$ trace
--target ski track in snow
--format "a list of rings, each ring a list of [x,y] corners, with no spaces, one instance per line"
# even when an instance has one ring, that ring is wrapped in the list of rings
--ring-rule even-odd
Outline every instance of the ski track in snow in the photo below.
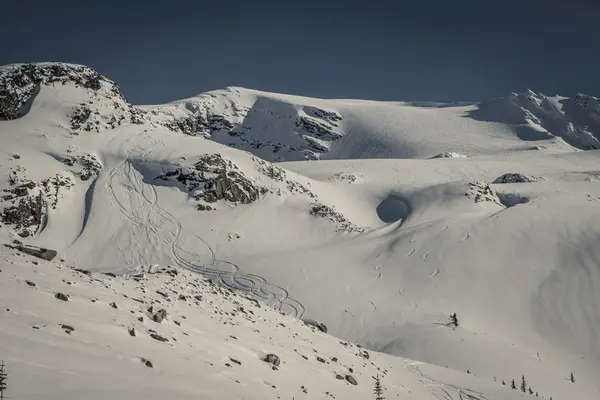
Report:
[[[466,233],[464,237],[460,240],[460,243],[464,242],[466,240],[470,237],[470,234],[468,233]]]
[[[431,377],[424,374],[419,368],[420,362],[415,362],[406,360],[405,363],[407,370],[417,376],[419,381],[437,398],[441,400],[490,400],[483,393],[451,384],[447,384],[434,379]]]
[[[125,158],[107,173],[108,177],[106,184],[112,206],[116,204],[117,208],[132,225],[134,234],[141,229],[149,242],[158,247],[166,240],[160,236],[153,224],[145,222],[158,219],[164,221],[164,226],[170,225],[175,228],[169,231],[166,241],[170,248],[171,257],[179,266],[198,273],[216,280],[224,286],[234,290],[245,291],[270,303],[276,309],[280,311],[284,310],[300,319],[306,310],[301,303],[289,297],[287,289],[269,283],[263,278],[253,274],[241,273],[238,265],[227,261],[218,259],[212,247],[203,239],[197,235],[193,235],[211,253],[211,261],[209,265],[202,264],[186,259],[185,254],[192,258],[198,258],[197,254],[183,249],[180,244],[180,238],[183,228],[179,220],[166,210],[158,205],[158,195],[154,186],[144,184],[141,178],[141,174],[137,172],[130,161],[131,149],[125,151]],[[135,195],[141,203],[140,207],[129,208],[119,198],[118,184],[115,179],[120,175],[126,183],[127,193]],[[128,267],[135,267],[144,264],[142,255],[138,253],[137,260],[129,260]],[[147,162],[147,158],[151,151],[138,148],[141,163]],[[164,144],[145,135],[155,146]],[[117,247],[122,251],[122,246],[117,240]],[[149,186],[150,194],[145,191]],[[142,215],[138,215],[141,209]]]
[[[409,257],[415,253],[416,249],[417,248],[413,248],[410,252],[405,255],[405,257]]]
[[[422,256],[422,258],[424,262],[428,262],[428,257],[430,253],[428,250],[427,252],[425,252]]]
[[[435,267],[434,271],[427,277],[430,278],[437,276],[440,272],[439,268]]]

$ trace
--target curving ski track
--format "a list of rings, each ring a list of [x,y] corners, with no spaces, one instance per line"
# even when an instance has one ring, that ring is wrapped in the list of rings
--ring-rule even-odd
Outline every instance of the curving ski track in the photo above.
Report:
[[[110,195],[110,201],[133,226],[140,229],[147,237],[148,241],[158,246],[162,241],[169,245],[171,257],[177,265],[215,280],[224,286],[234,290],[244,291],[264,300],[277,310],[291,314],[298,318],[303,316],[305,309],[301,303],[289,297],[288,291],[281,287],[268,283],[266,279],[257,275],[241,272],[238,265],[228,261],[218,259],[212,247],[203,239],[197,235],[192,234],[210,253],[211,260],[210,264],[201,264],[191,260],[199,257],[197,253],[183,249],[180,244],[180,238],[183,228],[178,219],[165,209],[158,205],[158,195],[154,186],[144,184],[141,178],[141,174],[135,169],[130,161],[131,149],[126,149],[125,158],[113,168],[107,172],[105,187]],[[120,200],[115,187],[119,184],[114,181],[118,176],[122,177],[128,193],[136,195],[136,200],[142,202],[143,215],[139,215],[139,210],[134,211]],[[170,225],[174,227],[166,237],[161,237],[152,223],[145,221],[152,221],[151,216],[158,217],[164,221],[166,226]],[[140,162],[147,162],[147,158],[151,151],[137,147]],[[148,135],[144,135],[154,147],[159,146],[164,146],[163,142],[152,140]],[[120,244],[117,239],[117,246],[122,254],[126,254]],[[130,266],[140,263],[129,260]],[[151,193],[146,192],[148,187]]]

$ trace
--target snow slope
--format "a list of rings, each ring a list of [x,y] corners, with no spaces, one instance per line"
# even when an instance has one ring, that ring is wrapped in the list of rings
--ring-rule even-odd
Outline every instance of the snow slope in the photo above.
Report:
[[[579,151],[577,143],[540,122],[535,129],[541,136],[520,134],[526,124],[519,119],[497,121],[506,110],[485,105],[434,106],[343,100],[320,100],[231,88],[162,106],[135,107],[127,104],[114,83],[84,67],[65,65],[58,81],[47,63],[24,70],[8,66],[10,81],[0,93],[0,109],[6,117],[0,123],[0,237],[2,243],[22,242],[58,251],[54,262],[31,266],[7,248],[3,251],[1,300],[7,323],[0,326],[0,356],[16,367],[18,398],[33,398],[41,386],[27,386],[24,382],[62,380],[50,395],[56,398],[78,398],[87,387],[98,397],[142,398],[199,395],[209,398],[327,398],[327,391],[340,398],[368,398],[378,366],[386,370],[386,399],[407,396],[417,399],[518,399],[527,396],[501,384],[526,377],[528,384],[545,399],[598,398],[600,363],[599,253],[596,245],[600,218],[600,151]],[[252,337],[238,347],[224,343],[223,320],[209,318],[231,304],[225,295],[196,279],[199,275],[246,294],[286,314],[264,310],[264,319],[246,327],[239,323],[233,336]],[[372,350],[369,360],[354,361],[358,387],[334,378],[340,367],[312,360],[303,340],[314,340],[317,352],[332,357],[355,348],[304,327],[296,317],[323,321],[330,334]],[[171,315],[185,314],[191,326],[184,339],[176,326],[135,325],[145,338],[130,339],[127,329],[152,301],[161,300]],[[189,302],[168,301],[153,290],[190,290],[194,282],[202,296],[224,305],[188,309]],[[258,354],[277,345],[288,372],[267,379],[257,372],[264,365]],[[160,274],[148,280],[143,306],[131,297],[141,298],[142,288],[131,276],[156,264],[178,270],[175,280]],[[545,100],[564,117],[575,115],[567,98]],[[103,382],[127,372],[132,378],[109,393]],[[177,338],[168,345],[146,337],[150,329]],[[224,364],[230,356],[253,368],[236,373]],[[59,367],[58,349],[68,349],[74,368]],[[70,292],[73,301],[64,303],[51,297],[55,291]],[[100,282],[74,273],[71,268],[91,270]],[[67,337],[55,324],[70,324],[77,330]],[[309,150],[306,143],[317,139],[328,149]],[[274,164],[268,160],[297,160],[305,157],[325,159]],[[138,357],[152,359],[156,371],[147,370]],[[450,314],[458,313],[459,327],[449,326]],[[108,281],[102,271],[125,276]],[[272,392],[263,380],[285,389]],[[278,323],[293,327],[293,332],[277,328]],[[294,348],[308,356],[311,363],[294,353]],[[33,349],[20,357],[15,348]],[[31,329],[31,324],[46,325],[47,329]],[[270,333],[259,336],[252,326]],[[297,385],[296,373],[307,380]]]

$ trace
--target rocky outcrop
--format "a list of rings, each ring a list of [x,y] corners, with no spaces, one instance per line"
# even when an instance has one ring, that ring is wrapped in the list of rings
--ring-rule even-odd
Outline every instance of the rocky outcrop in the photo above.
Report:
[[[341,232],[345,232],[350,233],[355,232],[360,233],[364,231],[364,228],[360,228],[353,224],[342,214],[336,211],[334,207],[332,207],[319,203],[313,203],[310,207],[309,211],[311,215],[323,218],[327,218],[335,224],[337,228],[336,231]]]
[[[83,154],[81,155],[71,155],[63,157],[62,160],[63,163],[72,168],[72,172],[79,176],[82,181],[86,181],[93,177],[97,177],[102,168],[102,165],[99,161],[96,156],[89,154]]]
[[[482,182],[470,182],[468,192],[464,194],[476,203],[493,203],[500,206],[503,206],[495,190],[490,187],[488,183]]]
[[[496,184],[513,183],[525,183],[536,182],[540,179],[536,178],[527,176],[517,173],[506,173],[494,180],[492,183]]]
[[[7,225],[12,225],[21,237],[28,237],[34,235],[42,223],[42,219],[45,211],[46,204],[41,192],[34,194],[29,194],[29,190],[35,188],[35,184],[32,182],[17,186],[13,189],[5,189],[4,191],[10,193],[2,198],[6,201],[8,200],[15,205],[10,205],[4,208],[0,215],[0,222]]]
[[[37,63],[35,64],[20,64],[8,65],[0,68],[0,120],[10,120],[22,117],[25,113],[24,108],[41,85],[48,85],[72,83],[76,86],[95,91],[105,88],[111,95],[124,100],[119,87],[93,69],[83,66],[60,63]]]
[[[100,131],[114,129],[128,122],[136,124],[140,124],[147,120],[145,111],[135,108],[128,103],[115,83],[92,69],[84,66],[62,63],[35,63],[31,64],[16,64],[0,67],[0,120],[11,120],[19,118],[27,114],[35,97],[43,87],[69,84],[87,91],[90,99],[75,106],[69,113],[71,133],[76,135],[80,132]]]
[[[3,194],[0,198],[0,222],[6,225],[12,226],[19,236],[24,237],[29,237],[35,235],[43,224],[48,208],[56,208],[62,193],[58,193],[60,188],[70,189],[73,183],[68,176],[58,175],[46,178],[38,183],[29,180],[25,178],[25,168],[19,166],[9,172],[8,183],[12,186],[3,190]]]
[[[208,203],[214,203],[221,200],[234,204],[248,204],[258,200],[259,196],[267,192],[267,188],[259,187],[249,180],[239,168],[229,160],[225,160],[220,154],[203,155],[192,167],[182,167],[159,176],[155,179],[175,181],[181,183],[195,200]],[[209,209],[205,204],[199,203],[199,209]]]
[[[341,138],[343,135],[339,133],[334,131],[332,125],[326,122],[321,122],[314,118],[306,116],[299,116],[296,120],[295,124],[299,128],[312,135],[319,139],[330,141],[334,141]]]
[[[28,245],[24,245],[19,242],[19,243],[13,245],[7,244],[4,246],[9,248],[14,249],[21,252],[44,260],[49,261],[53,260],[56,257],[57,253],[55,250],[47,249],[39,247]]]

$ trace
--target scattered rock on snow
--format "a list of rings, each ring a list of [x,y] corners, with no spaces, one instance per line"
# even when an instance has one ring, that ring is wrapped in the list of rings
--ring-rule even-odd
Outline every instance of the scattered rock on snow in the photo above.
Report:
[[[28,280],[24,281],[30,286],[34,287],[37,285],[33,282]]]
[[[346,381],[353,385],[358,385],[358,383],[354,377],[350,375],[346,375],[345,377]]]
[[[153,364],[150,360],[143,358],[140,359],[141,361],[146,367],[153,368]]]
[[[150,336],[154,339],[158,341],[165,342],[169,341],[168,340],[168,339],[156,333],[151,333]]]
[[[269,353],[271,354],[267,354],[263,359],[263,361],[271,364],[276,367],[278,367],[280,364],[280,359],[277,355],[273,354]]]
[[[67,294],[63,294],[65,293],[56,292],[58,293],[55,293],[55,298],[56,298],[63,301],[69,301],[69,297],[71,297]]]

